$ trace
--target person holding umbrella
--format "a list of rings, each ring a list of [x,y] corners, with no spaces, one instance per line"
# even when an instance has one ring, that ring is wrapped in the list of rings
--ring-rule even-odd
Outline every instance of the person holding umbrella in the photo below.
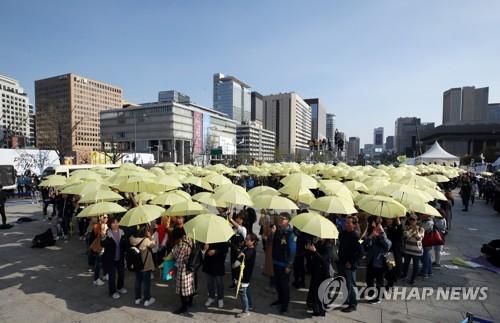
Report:
[[[175,260],[177,269],[176,278],[176,292],[180,297],[182,306],[178,310],[174,311],[174,314],[184,314],[185,316],[192,317],[192,315],[188,311],[189,307],[192,306],[193,297],[195,290],[194,273],[188,271],[187,266],[190,254],[191,254],[193,243],[187,236],[183,228],[175,228],[172,234],[172,238],[174,241],[174,246],[171,255],[174,260]]]
[[[120,294],[124,294],[128,292],[124,287],[125,259],[125,254],[128,247],[128,242],[123,230],[119,228],[119,222],[118,218],[111,218],[109,221],[109,228],[106,233],[101,239],[102,240],[101,244],[104,248],[104,252],[102,256],[102,262],[104,270],[108,273],[109,277],[108,282],[109,290],[109,294],[112,298],[116,299],[120,298]]]
[[[239,290],[237,289],[237,293],[239,292],[241,303],[243,308],[241,313],[236,314],[237,319],[250,315],[250,310],[253,310],[253,305],[250,293],[250,283],[255,263],[256,254],[255,247],[260,239],[253,233],[249,233],[244,240],[245,246],[237,257],[236,261],[232,264],[232,268],[240,272],[240,276],[238,280],[238,287],[241,286]]]
[[[322,301],[318,296],[318,288],[325,279],[331,277],[333,266],[333,258],[334,256],[332,239],[316,239],[316,243],[308,242],[305,248],[310,257],[311,261],[310,267],[311,269],[311,278],[309,288],[310,297],[308,294],[308,299],[311,298],[312,300],[313,316],[325,316],[325,310]]]
[[[279,215],[279,228],[274,227],[273,247],[272,248],[273,270],[275,279],[276,289],[278,296],[278,300],[274,301],[271,305],[272,306],[280,305],[280,313],[286,313],[288,309],[290,289],[289,282],[290,274],[292,270],[296,251],[296,241],[297,239],[289,222],[291,218],[290,213],[284,212]]]
[[[151,239],[151,234],[144,224],[129,240],[131,245],[140,250],[141,258],[144,265],[142,270],[135,272],[135,304],[139,305],[142,299],[141,296],[142,289],[144,292],[144,306],[147,307],[151,305],[155,302],[155,298],[151,297],[151,272],[153,272],[155,268],[151,249],[155,247],[155,243]]]

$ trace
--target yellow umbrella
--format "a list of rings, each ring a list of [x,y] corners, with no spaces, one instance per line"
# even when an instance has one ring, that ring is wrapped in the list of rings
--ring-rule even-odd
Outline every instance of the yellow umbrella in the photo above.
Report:
[[[152,222],[161,216],[164,211],[164,209],[158,206],[154,205],[140,205],[129,210],[123,217],[120,221],[119,225],[128,227]]]
[[[184,183],[189,184],[191,184],[204,189],[208,191],[213,191],[213,189],[209,182],[206,181],[206,180],[199,177],[193,176],[188,176],[184,181]]]
[[[493,173],[485,171],[483,172],[481,172],[480,175],[482,176],[489,177],[493,175]]]
[[[184,229],[187,235],[197,241],[208,244],[212,243],[227,242],[235,233],[225,218],[212,214],[207,213],[198,215],[194,218],[184,224]]]
[[[291,186],[303,188],[317,188],[318,184],[317,180],[310,176],[303,173],[295,173],[290,175],[289,175],[282,179],[281,182],[282,183],[287,186]]]
[[[107,202],[101,202],[99,203],[93,204],[86,207],[79,213],[77,217],[80,218],[87,217],[98,216],[102,214],[109,214],[126,212],[127,210],[118,204],[117,203]]]
[[[242,187],[232,184],[226,184],[221,186],[215,191],[213,196],[218,202],[222,202],[233,205],[243,205],[252,206],[253,204],[250,196]]]
[[[136,199],[137,199],[138,202],[145,203],[149,201],[154,199],[156,196],[155,194],[146,192],[143,192],[138,194]]]
[[[419,186],[418,189],[428,194],[433,198],[438,200],[447,201],[447,199],[445,195],[439,191],[435,189],[425,186]]]
[[[230,184],[232,182],[228,178],[223,175],[219,174],[216,173],[216,174],[209,175],[203,178],[206,180],[206,181],[214,185],[219,186],[226,184]]]
[[[177,190],[173,190],[162,194],[155,197],[151,202],[151,204],[160,205],[167,205],[171,206],[180,203],[188,201],[192,198],[185,192]]]
[[[46,187],[50,187],[61,186],[65,184],[66,182],[66,177],[64,177],[60,175],[48,175],[46,179],[41,182],[39,186]]]
[[[350,197],[352,200],[352,194],[348,188],[342,183],[336,180],[321,180],[319,184],[319,189],[325,193],[326,195],[343,197],[348,198]]]
[[[103,184],[96,182],[85,182],[68,186],[67,186],[60,192],[64,194],[83,195],[99,190],[109,190],[109,187]]]
[[[343,214],[353,214],[358,212],[354,207],[352,200],[351,201],[343,199],[339,197],[333,196],[325,196],[317,199],[312,202],[310,206],[312,210],[313,209],[324,212],[328,213]]]
[[[320,238],[327,239],[338,239],[338,230],[332,222],[326,218],[315,212],[309,212],[300,214],[292,218],[291,223],[296,228],[301,231]]]
[[[287,198],[278,196],[268,195],[259,196],[254,198],[254,208],[261,209],[285,210],[294,210],[298,209],[297,205],[291,201]]]
[[[152,178],[135,176],[126,179],[121,182],[117,187],[120,191],[125,192],[142,192],[157,193],[163,191],[164,186],[158,183],[155,178]]]
[[[213,194],[209,192],[201,192],[192,196],[192,199],[203,204],[218,207],[226,207],[227,205],[226,203],[222,202],[218,202],[213,198]]]
[[[369,193],[369,191],[368,187],[364,184],[360,182],[356,181],[349,181],[344,183],[344,185],[350,189],[352,191],[359,191],[367,193]]]
[[[412,202],[405,204],[408,210],[413,212],[418,213],[424,214],[436,217],[442,217],[442,216],[437,209],[426,203],[415,203]]]
[[[81,196],[79,203],[83,204],[90,203],[94,203],[108,201],[115,201],[123,199],[123,197],[119,194],[109,190],[95,190],[97,191],[92,191]]]
[[[271,187],[267,186],[257,186],[248,191],[251,197],[255,197],[261,195],[280,195],[280,193],[275,189]]]
[[[310,205],[312,201],[314,201],[316,198],[312,192],[308,189],[302,189],[302,190],[287,195],[288,198],[296,202],[297,203],[302,203],[308,205]]]
[[[181,216],[196,215],[204,213],[208,211],[208,210],[199,203],[191,201],[183,201],[185,202],[178,203],[168,208],[164,214],[168,216]]]
[[[433,175],[427,176],[427,178],[434,182],[440,183],[441,182],[449,182],[449,179],[445,176],[439,174],[435,174]]]
[[[101,175],[100,175],[93,171],[84,169],[79,169],[81,170],[76,170],[73,172],[72,172],[70,177],[80,179],[87,180],[91,179],[96,180],[98,181],[102,179]]]
[[[416,192],[411,192],[399,191],[399,190],[392,193],[391,196],[393,198],[401,203],[405,204],[408,203],[412,202],[419,203],[423,203],[428,202],[422,195],[415,191]]]
[[[406,215],[407,209],[401,204],[388,196],[371,196],[361,200],[361,201],[358,205],[360,209],[368,213],[373,215],[378,216],[389,218],[402,217]]]
[[[182,185],[178,179],[176,177],[164,174],[159,176],[156,179],[158,184],[163,185],[165,191],[175,190],[176,189],[182,187]]]

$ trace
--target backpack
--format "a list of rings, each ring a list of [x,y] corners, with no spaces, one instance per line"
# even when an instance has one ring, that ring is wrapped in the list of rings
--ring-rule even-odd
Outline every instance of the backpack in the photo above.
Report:
[[[33,238],[32,243],[32,248],[42,248],[55,245],[55,241],[52,232],[53,231],[49,228],[48,230],[43,233],[37,235]]]
[[[190,253],[186,267],[187,271],[196,273],[201,266],[203,261],[202,257],[201,248],[200,244],[195,243],[192,247],[191,253]]]
[[[133,272],[139,272],[143,270],[144,268],[145,263],[149,254],[149,249],[144,260],[144,262],[142,261],[141,252],[139,248],[138,248],[142,243],[145,239],[144,237],[137,245],[133,246],[127,249],[126,256],[127,270]]]

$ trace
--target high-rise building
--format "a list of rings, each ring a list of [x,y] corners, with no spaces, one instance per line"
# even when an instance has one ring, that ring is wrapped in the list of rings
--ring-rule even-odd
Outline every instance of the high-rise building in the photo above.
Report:
[[[246,162],[250,163],[251,159],[262,161],[274,161],[275,153],[275,136],[274,132],[263,128],[263,124],[257,121],[253,121],[251,122],[246,122],[237,126],[236,132],[237,142],[237,151],[238,157],[247,158]]]
[[[443,117],[442,121],[443,125],[451,124],[472,123],[479,123],[487,121],[488,113],[488,105],[489,87],[477,88],[477,89],[473,86],[467,86],[469,87],[457,88],[453,88],[448,90],[443,93]]]
[[[349,140],[347,144],[347,160],[353,162],[351,161],[356,161],[360,152],[360,138],[358,137],[349,137]]]
[[[500,103],[491,103],[493,104],[488,104],[488,122],[491,123],[499,123],[500,121]]]
[[[189,96],[174,90],[170,90],[166,91],[160,91],[158,95],[158,101],[161,102],[175,102],[189,104],[191,101]]]
[[[243,121],[249,121],[251,117],[251,95],[250,86],[233,76],[226,76],[220,73],[216,73],[213,77],[213,108],[217,111],[221,112],[229,116],[229,118],[241,123]]]
[[[326,116],[326,136],[328,140],[332,143],[333,146],[335,138],[336,122],[336,115],[332,113],[327,113]]]
[[[263,96],[259,93],[254,91],[252,92],[251,93],[251,121],[258,121],[262,123],[264,122],[264,111]]]
[[[324,107],[318,98],[314,98],[310,99],[305,99],[304,101],[311,106],[312,119],[311,134],[311,139],[316,140],[321,140],[326,138],[326,112]]]
[[[80,163],[89,163],[91,151],[100,149],[100,123],[99,112],[111,109],[122,108],[122,90],[118,87],[70,73],[35,81],[37,146],[41,149],[53,149],[59,151],[60,157],[73,157],[73,162]]]
[[[403,117],[396,119],[395,128],[394,149],[397,154],[403,154],[409,157],[414,157],[420,154],[422,150],[420,143],[422,137],[428,132],[435,128],[435,123],[421,123],[420,118],[412,117]]]
[[[29,107],[29,139],[27,143],[28,146],[32,147],[36,147],[36,114],[34,108],[34,106],[30,104]]]
[[[383,127],[379,127],[374,129],[374,133],[373,146],[374,144],[373,150],[374,148],[373,154],[375,155],[380,154],[383,152],[384,148],[384,129]]]
[[[394,136],[388,136],[386,137],[385,150],[389,152],[393,152],[394,150]]]
[[[2,108],[0,112],[1,138],[2,143],[1,147],[6,148],[12,148],[23,147],[31,142],[30,131],[30,122],[29,99],[18,81],[9,77],[0,74],[0,93],[2,101]]]
[[[311,107],[296,93],[292,92],[290,93],[283,93],[265,96],[263,97],[264,105],[264,128],[275,132],[276,138],[276,147],[280,153],[287,154],[295,154],[309,150],[309,144],[311,136]]]

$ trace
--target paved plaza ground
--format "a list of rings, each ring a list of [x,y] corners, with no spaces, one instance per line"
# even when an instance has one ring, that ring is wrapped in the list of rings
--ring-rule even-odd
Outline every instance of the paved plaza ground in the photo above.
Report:
[[[58,241],[56,246],[42,249],[30,249],[32,237],[53,225],[41,219],[41,206],[27,201],[9,201],[6,208],[9,222],[15,222],[21,215],[33,218],[34,222],[17,224],[9,230],[0,230],[0,322],[107,322],[172,322],[193,320],[223,322],[233,321],[264,322],[321,321],[348,322],[452,322],[460,322],[468,311],[479,317],[494,321],[500,319],[500,280],[497,274],[481,269],[464,268],[454,269],[443,268],[434,270],[431,279],[417,281],[416,286],[488,286],[488,298],[484,301],[438,301],[434,299],[403,301],[388,301],[374,305],[360,303],[356,312],[346,314],[339,311],[328,312],[326,318],[312,319],[305,306],[306,291],[292,289],[290,309],[286,316],[279,315],[277,309],[268,305],[277,298],[274,293],[264,289],[267,281],[262,275],[263,253],[259,253],[252,283],[252,293],[256,310],[249,318],[237,319],[233,315],[240,311],[240,303],[234,296],[234,291],[229,291],[229,274],[225,276],[226,292],[224,309],[204,308],[206,291],[204,276],[200,277],[200,291],[192,311],[194,318],[188,318],[171,314],[179,305],[174,284],[160,281],[158,273],[153,283],[152,294],[158,301],[150,308],[133,305],[133,274],[127,273],[126,284],[129,292],[117,301],[107,296],[107,286],[96,287],[92,286],[92,274],[87,269],[84,243],[75,236],[67,242]],[[455,205],[452,229],[447,239],[442,264],[451,264],[452,257],[479,256],[482,244],[500,237],[500,215],[484,205],[484,201],[477,201],[468,213],[462,212],[460,205]]]

